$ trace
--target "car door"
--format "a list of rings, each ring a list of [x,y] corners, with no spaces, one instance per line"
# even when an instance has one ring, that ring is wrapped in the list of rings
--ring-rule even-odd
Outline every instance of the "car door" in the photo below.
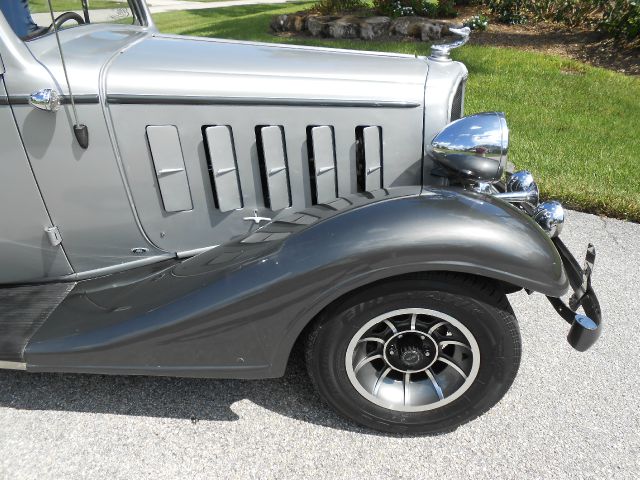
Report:
[[[14,120],[4,84],[4,68],[0,60],[0,148],[2,152],[0,156],[0,221],[2,225],[0,232],[0,284],[26,282],[69,275],[73,272],[51,221],[30,167]]]
[[[58,229],[69,261],[75,273],[82,275],[95,275],[141,263],[154,261],[174,255],[155,246],[141,228],[113,143],[112,134],[104,113],[100,89],[101,71],[110,58],[129,43],[146,34],[145,29],[121,26],[112,30],[102,25],[83,26],[66,29],[60,32],[79,122],[88,126],[90,144],[84,150],[75,139],[73,129],[76,122],[55,37],[50,33],[23,43],[5,24],[0,24],[3,42],[0,48],[6,68],[4,78],[8,103],[12,109],[31,169],[48,208],[52,225]],[[61,107],[56,111],[45,111],[30,105],[30,96],[42,89],[53,89],[61,96]]]

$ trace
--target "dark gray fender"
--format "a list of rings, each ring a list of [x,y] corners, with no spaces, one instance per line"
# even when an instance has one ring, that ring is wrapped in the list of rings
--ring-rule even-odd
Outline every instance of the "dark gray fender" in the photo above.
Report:
[[[25,358],[28,370],[255,378],[282,375],[293,343],[305,326],[327,305],[356,288],[393,276],[426,271],[458,271],[489,277],[558,298],[567,291],[568,284],[560,256],[550,239],[531,219],[512,206],[492,198],[450,189],[428,189],[417,195],[416,189],[399,189],[351,196],[289,215],[239,239],[182,262],[173,261],[79,283],[38,330],[26,347]]]

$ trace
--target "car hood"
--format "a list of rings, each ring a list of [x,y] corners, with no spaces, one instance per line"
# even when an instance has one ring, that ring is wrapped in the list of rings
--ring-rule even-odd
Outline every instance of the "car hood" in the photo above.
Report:
[[[114,60],[107,73],[107,92],[109,96],[119,96],[206,97],[211,96],[235,99],[287,100],[358,101],[380,103],[390,102],[423,105],[425,83],[428,66],[426,59],[413,56],[270,44],[156,34],[147,36],[133,43]]]

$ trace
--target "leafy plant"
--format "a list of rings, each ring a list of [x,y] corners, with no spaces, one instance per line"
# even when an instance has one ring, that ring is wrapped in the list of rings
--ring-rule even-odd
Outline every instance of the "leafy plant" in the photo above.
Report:
[[[468,27],[472,30],[483,31],[488,28],[489,20],[487,16],[483,14],[473,16],[464,22],[464,26]]]
[[[409,16],[415,16],[434,17],[438,16],[438,4],[433,3],[429,0],[373,0],[373,4],[375,9],[379,14],[392,17]]]
[[[455,0],[438,0],[438,17],[451,18],[457,17],[458,13],[456,9],[454,8],[455,4]]]
[[[603,10],[602,19],[599,26],[613,36],[618,39],[628,42],[631,46],[640,47],[640,1],[636,0],[613,0],[603,2],[606,4]]]
[[[320,0],[314,4],[314,9],[325,15],[330,14],[347,12],[356,10],[366,8],[367,4],[362,0]]]
[[[500,22],[512,25],[517,24],[522,24],[527,22],[527,15],[526,0],[488,0],[487,4],[490,10],[497,18]]]
[[[595,27],[605,31],[614,37],[633,46],[640,46],[640,0],[486,0],[486,4],[499,21],[510,24],[517,24],[529,21],[553,21],[570,26]]]

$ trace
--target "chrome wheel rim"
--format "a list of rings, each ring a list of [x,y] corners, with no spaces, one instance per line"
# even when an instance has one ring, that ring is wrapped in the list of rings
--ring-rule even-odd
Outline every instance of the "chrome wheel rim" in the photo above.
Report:
[[[480,351],[474,336],[460,321],[442,312],[420,308],[392,310],[369,321],[354,335],[348,346],[345,358],[346,371],[352,386],[366,399],[379,406],[393,410],[411,412],[431,410],[450,403],[465,393],[474,382],[480,366]]]

